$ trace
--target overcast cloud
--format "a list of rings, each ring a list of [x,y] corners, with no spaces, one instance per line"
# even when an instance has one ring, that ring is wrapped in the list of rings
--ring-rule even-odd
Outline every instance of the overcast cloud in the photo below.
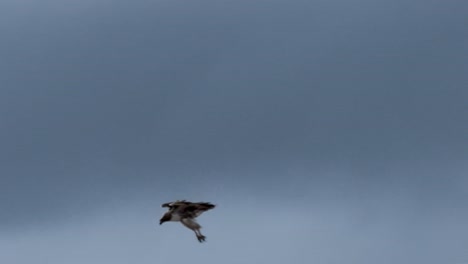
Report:
[[[154,1],[138,0],[54,1],[7,0],[0,2],[0,208],[0,263],[47,263],[183,263],[190,262],[219,263],[387,263],[468,264],[468,213],[466,209],[468,198],[468,5],[467,1],[302,0],[280,1]],[[213,202],[219,206],[198,218],[208,242],[200,245],[191,231],[177,223],[157,224],[162,212],[161,203],[177,199]]]

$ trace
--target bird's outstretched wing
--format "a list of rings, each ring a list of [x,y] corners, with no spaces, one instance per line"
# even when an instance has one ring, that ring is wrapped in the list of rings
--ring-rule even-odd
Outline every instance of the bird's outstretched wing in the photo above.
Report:
[[[171,211],[175,212],[176,211],[185,217],[189,217],[193,218],[198,216],[204,212],[208,210],[212,209],[216,206],[215,205],[207,202],[197,202],[195,203],[184,200],[176,200],[176,201],[165,203],[162,204],[162,207],[167,207]]]
[[[204,202],[200,202],[196,203],[192,203],[188,204],[183,207],[180,208],[181,214],[181,215],[192,218],[198,217],[200,215],[204,212],[209,210],[215,208],[215,205],[210,203]]]
[[[162,207],[168,207],[170,210],[178,207],[183,205],[187,205],[191,204],[191,203],[185,200],[176,200],[176,201],[164,203],[163,202]]]

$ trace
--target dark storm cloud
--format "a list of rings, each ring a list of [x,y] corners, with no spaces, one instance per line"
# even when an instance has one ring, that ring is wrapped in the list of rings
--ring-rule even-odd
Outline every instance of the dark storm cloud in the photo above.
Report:
[[[365,220],[383,203],[388,209],[381,216],[414,214],[414,222],[420,221],[420,215],[445,213],[467,218],[456,213],[468,193],[461,186],[466,186],[467,104],[468,39],[465,30],[467,5],[456,1],[346,1],[196,2],[98,1],[72,5],[49,2],[43,4],[6,2],[1,10],[0,77],[1,174],[0,197],[2,229],[85,217],[102,204],[114,204],[141,195],[150,200],[172,199],[186,195],[198,200],[201,194],[209,198],[230,189],[243,195],[244,201],[279,199],[288,204],[298,200],[324,200],[332,205],[351,206]],[[202,191],[192,190],[192,183]]]

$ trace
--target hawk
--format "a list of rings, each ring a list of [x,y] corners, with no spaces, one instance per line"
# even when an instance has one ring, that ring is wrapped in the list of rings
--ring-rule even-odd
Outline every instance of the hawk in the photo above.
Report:
[[[211,209],[215,208],[215,205],[207,202],[191,202],[184,200],[178,200],[173,202],[163,203],[161,207],[166,207],[170,209],[164,214],[160,220],[160,225],[166,222],[180,222],[186,227],[194,231],[197,238],[199,242],[204,242],[206,238],[200,231],[202,227],[196,222],[195,218],[202,214],[202,213]]]

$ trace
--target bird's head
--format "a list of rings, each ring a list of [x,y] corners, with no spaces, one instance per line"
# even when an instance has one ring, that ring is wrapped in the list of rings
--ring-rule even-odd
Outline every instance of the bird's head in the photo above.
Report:
[[[167,214],[164,214],[160,220],[160,225],[164,223],[165,222],[169,221],[171,218],[171,217],[170,213],[165,213]]]

